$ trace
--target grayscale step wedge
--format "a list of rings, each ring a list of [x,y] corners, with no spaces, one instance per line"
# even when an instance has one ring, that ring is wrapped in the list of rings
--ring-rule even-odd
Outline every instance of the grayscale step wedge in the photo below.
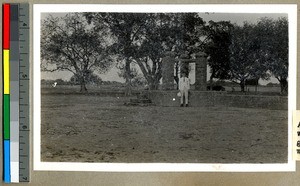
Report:
[[[30,109],[29,94],[30,71],[29,73],[30,65],[30,61],[29,63],[30,56],[29,52],[30,40],[29,7],[29,3],[20,3],[19,6],[19,42],[20,52],[19,75],[19,123],[20,121],[19,130],[19,161],[19,182],[29,182],[30,180],[30,126],[29,119],[30,115],[29,111]]]

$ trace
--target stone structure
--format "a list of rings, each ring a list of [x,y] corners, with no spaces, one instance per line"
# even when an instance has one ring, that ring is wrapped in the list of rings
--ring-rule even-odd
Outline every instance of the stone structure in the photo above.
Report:
[[[179,79],[182,75],[182,74],[186,74],[187,78],[189,74],[189,63],[193,62],[193,60],[191,60],[187,54],[182,54],[179,59],[180,65],[180,75]]]
[[[167,52],[165,56],[162,60],[162,89],[165,90],[174,90],[174,68],[175,60],[174,56],[175,56],[173,52]]]
[[[180,58],[175,60],[174,56],[175,56],[173,52],[167,52],[165,56],[162,60],[162,89],[165,90],[174,90],[174,65],[176,61],[176,60],[180,62],[180,76],[184,73],[189,74],[189,63],[195,63],[196,67],[195,78],[195,90],[202,91],[206,91],[207,89],[207,56],[204,52],[200,52],[196,54],[196,59],[190,59],[188,55],[186,54],[181,55]]]
[[[189,57],[185,54],[181,56],[179,60],[182,63],[181,68],[184,70],[179,74],[186,73],[188,74],[188,72],[189,63],[195,63],[196,67],[195,74],[195,90],[202,91],[206,91],[207,89],[207,57],[206,53],[202,52],[200,52],[195,55],[196,59],[189,59]]]
[[[202,52],[200,52],[196,54],[196,59],[195,61],[196,65],[196,69],[195,86],[195,90],[204,91],[208,90],[207,89],[207,57],[206,53]]]

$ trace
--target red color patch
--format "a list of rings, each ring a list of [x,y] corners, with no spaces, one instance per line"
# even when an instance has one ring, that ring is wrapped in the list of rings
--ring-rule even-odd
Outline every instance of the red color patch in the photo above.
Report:
[[[3,49],[9,49],[10,47],[10,4],[3,4],[3,26],[2,24],[3,28]]]

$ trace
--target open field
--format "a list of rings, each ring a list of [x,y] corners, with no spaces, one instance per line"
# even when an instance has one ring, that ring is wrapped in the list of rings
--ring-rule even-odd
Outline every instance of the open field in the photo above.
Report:
[[[287,110],[279,110],[252,109],[228,107],[164,107],[150,106],[146,107],[134,106],[125,106],[124,102],[128,101],[130,97],[120,97],[114,96],[108,97],[74,94],[42,94],[42,124],[41,128],[42,161],[52,162],[56,161],[61,162],[178,162],[201,163],[281,163],[287,161]]]
[[[225,90],[228,94],[241,95],[257,95],[276,96],[280,96],[280,87],[276,86],[272,87],[266,86],[259,86],[257,87],[257,91],[255,91],[255,86],[249,86],[245,88],[245,92],[240,92],[240,87],[236,85],[232,87],[228,86],[224,86]],[[60,94],[65,93],[69,94],[79,93],[80,87],[79,85],[58,85],[55,87],[50,86],[52,85],[42,85],[41,93],[44,94]],[[91,93],[112,93],[110,92],[117,93],[124,93],[125,91],[125,85],[119,86],[121,85],[116,85],[110,84],[112,85],[87,85],[88,92]],[[146,89],[142,87],[132,87],[132,91],[133,93],[141,91]],[[192,84],[191,88],[193,91],[194,87]]]
[[[280,93],[280,86],[258,86],[257,88],[257,92],[276,92]],[[246,88],[245,86],[245,91],[250,92],[255,92],[255,86],[247,86]],[[225,90],[228,91],[232,91],[232,87],[226,86],[225,85]],[[235,91],[239,91],[238,92],[241,90],[240,87],[241,86],[234,86],[233,89],[234,87]]]

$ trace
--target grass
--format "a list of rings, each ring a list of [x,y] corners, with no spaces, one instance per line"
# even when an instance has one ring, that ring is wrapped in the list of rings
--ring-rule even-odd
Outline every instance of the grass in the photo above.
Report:
[[[147,107],[125,106],[124,102],[128,101],[131,97],[121,97],[115,96],[105,97],[89,95],[71,94],[49,94],[42,94],[42,122],[41,126],[42,148],[42,161],[75,162],[157,162],[212,163],[281,163],[287,161],[287,110],[279,110],[251,109],[228,107],[190,107],[186,108],[174,107],[161,107],[151,106]]]
[[[257,91],[255,91],[255,87],[253,86],[248,86],[245,92],[241,92],[239,86],[237,86],[233,87],[235,91],[232,91],[232,87],[228,87],[226,86],[224,87],[228,94],[237,95],[254,95],[275,96],[286,96],[280,94],[280,87],[276,87],[258,86]],[[125,93],[125,86],[115,85],[111,84],[113,85],[87,85],[88,93],[86,94],[95,94],[104,96],[107,95],[116,95],[123,96]],[[78,85],[58,85],[55,87],[50,86],[52,85],[42,85],[41,93],[44,94],[81,94],[79,90],[80,90],[80,86]],[[132,93],[135,94],[144,89],[140,87],[132,87]],[[191,87],[194,88],[194,86]]]

